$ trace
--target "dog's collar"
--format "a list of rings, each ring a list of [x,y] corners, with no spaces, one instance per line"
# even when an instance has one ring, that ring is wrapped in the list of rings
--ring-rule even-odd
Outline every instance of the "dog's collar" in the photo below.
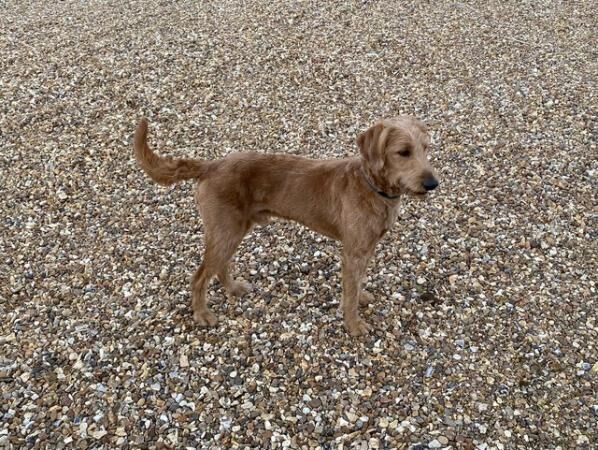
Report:
[[[396,199],[400,197],[400,195],[396,195],[392,196],[383,191],[379,189],[371,182],[369,178],[366,174],[362,168],[361,172],[366,182],[371,189],[378,194],[387,199],[392,199],[390,200]]]

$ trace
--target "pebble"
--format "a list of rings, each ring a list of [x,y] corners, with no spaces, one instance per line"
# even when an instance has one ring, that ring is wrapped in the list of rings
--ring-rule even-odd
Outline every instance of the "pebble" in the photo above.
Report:
[[[185,353],[181,353],[180,357],[179,364],[181,368],[185,368],[189,367],[189,362],[187,357]]]

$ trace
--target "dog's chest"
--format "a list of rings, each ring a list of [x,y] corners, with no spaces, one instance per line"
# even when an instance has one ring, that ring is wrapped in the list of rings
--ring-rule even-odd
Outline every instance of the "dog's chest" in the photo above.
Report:
[[[398,219],[399,209],[398,205],[396,205],[387,209],[387,215],[385,223],[385,229],[388,230],[392,228],[397,220]]]

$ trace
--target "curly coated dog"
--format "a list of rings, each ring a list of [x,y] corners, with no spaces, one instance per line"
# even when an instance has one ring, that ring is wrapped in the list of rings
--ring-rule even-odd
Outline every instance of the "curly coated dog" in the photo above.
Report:
[[[255,224],[264,224],[273,216],[293,220],[342,243],[342,268],[343,298],[341,304],[346,329],[352,336],[368,333],[369,327],[359,316],[358,305],[372,301],[371,294],[362,290],[362,280],[376,244],[397,219],[399,198],[404,194],[423,197],[438,186],[436,173],[428,161],[429,135],[423,123],[413,117],[403,116],[379,121],[357,137],[360,157],[331,160],[314,160],[296,156],[279,154],[235,153],[219,160],[177,159],[159,156],[151,151],[147,143],[147,121],[142,119],[135,133],[134,148],[138,164],[156,182],[165,186],[188,178],[198,180],[195,196],[205,229],[205,253],[203,262],[192,278],[192,306],[195,321],[202,326],[214,326],[218,319],[206,304],[206,287],[215,275],[231,295],[241,295],[248,291],[249,284],[232,278],[229,271],[229,262],[240,242]]]

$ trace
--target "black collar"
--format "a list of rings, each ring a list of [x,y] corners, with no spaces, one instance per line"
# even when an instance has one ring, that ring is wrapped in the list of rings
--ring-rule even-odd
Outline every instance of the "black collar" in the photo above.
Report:
[[[366,182],[371,189],[378,194],[387,199],[396,199],[400,197],[400,195],[398,195],[392,196],[383,191],[378,189],[370,180],[369,178],[363,170],[361,170],[363,176]]]

